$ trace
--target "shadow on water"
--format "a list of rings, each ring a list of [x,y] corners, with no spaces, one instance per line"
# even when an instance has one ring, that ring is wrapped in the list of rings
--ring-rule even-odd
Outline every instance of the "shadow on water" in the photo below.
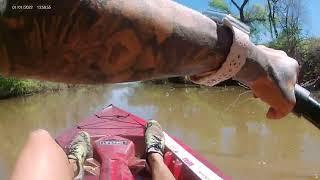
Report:
[[[111,103],[147,119],[153,118],[159,120],[165,130],[182,140],[198,151],[227,174],[237,179],[316,179],[320,169],[320,157],[318,153],[320,149],[320,132],[309,123],[292,115],[280,121],[268,121],[264,118],[267,107],[262,103],[255,99],[248,93],[239,88],[193,88],[177,88],[172,85],[159,85],[135,83],[104,86],[100,86],[66,90],[56,93],[35,95],[30,97],[11,99],[0,101],[0,140],[2,144],[0,148],[0,173],[7,177],[20,150],[30,131],[39,128],[43,128],[56,135],[65,129],[74,125],[81,119],[101,109]]]

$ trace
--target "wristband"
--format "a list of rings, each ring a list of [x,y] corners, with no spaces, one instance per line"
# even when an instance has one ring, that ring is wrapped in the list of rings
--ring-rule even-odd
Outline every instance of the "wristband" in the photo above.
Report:
[[[231,78],[235,76],[240,70],[243,66],[245,64],[248,52],[248,48],[250,47],[251,43],[249,37],[249,32],[240,27],[246,26],[231,16],[227,14],[227,16],[223,18],[223,24],[231,29],[233,33],[233,42],[226,60],[218,70],[208,72],[196,75],[190,77],[191,81],[198,84],[209,86],[213,86],[221,82]]]

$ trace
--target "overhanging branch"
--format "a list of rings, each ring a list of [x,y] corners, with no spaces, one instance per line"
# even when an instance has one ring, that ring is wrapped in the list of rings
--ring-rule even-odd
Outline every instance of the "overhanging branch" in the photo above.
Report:
[[[231,0],[232,4],[234,4],[238,10],[240,10],[240,6],[233,0]]]

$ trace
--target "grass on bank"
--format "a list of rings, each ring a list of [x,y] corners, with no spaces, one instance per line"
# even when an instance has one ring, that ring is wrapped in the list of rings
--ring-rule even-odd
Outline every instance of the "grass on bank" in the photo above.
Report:
[[[10,77],[6,78],[0,76],[0,99],[8,98],[17,96],[28,95],[41,92],[48,90],[55,90],[60,89],[62,88],[60,84],[56,83],[46,82],[34,80],[23,80]]]

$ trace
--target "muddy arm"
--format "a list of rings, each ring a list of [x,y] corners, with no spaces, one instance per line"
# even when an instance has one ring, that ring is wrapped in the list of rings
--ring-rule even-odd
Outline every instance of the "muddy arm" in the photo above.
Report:
[[[7,9],[1,19],[1,37],[0,66],[2,75],[41,79],[73,83],[108,83],[132,81],[177,76],[190,75],[207,71],[218,68],[225,60],[232,42],[232,34],[230,30],[218,24],[201,14],[169,0],[104,0],[99,3],[95,0],[85,1],[73,0],[63,1],[56,1],[51,13],[42,11],[38,13],[22,12]]]

